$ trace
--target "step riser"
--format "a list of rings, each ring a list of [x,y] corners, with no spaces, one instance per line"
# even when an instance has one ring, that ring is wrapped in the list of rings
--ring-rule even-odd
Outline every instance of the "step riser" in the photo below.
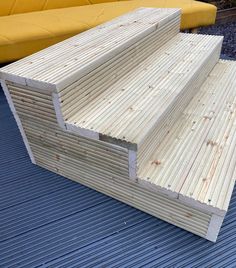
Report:
[[[84,107],[113,84],[134,68],[157,49],[163,45],[178,33],[180,19],[177,17],[162,27],[141,40],[134,44],[111,59],[103,63],[98,67],[72,85],[64,89],[59,91],[62,112],[65,119],[72,118],[71,121],[73,121],[73,115],[79,112],[80,109]]]
[[[186,85],[183,89],[181,93],[177,97],[174,102],[172,102],[159,119],[154,126],[147,134],[144,140],[138,148],[137,160],[138,162],[138,169],[143,167],[151,156],[156,150],[158,146],[162,141],[173,125],[179,117],[190,101],[194,96],[213,68],[219,59],[222,43],[221,41],[204,60],[199,67],[191,77]]]

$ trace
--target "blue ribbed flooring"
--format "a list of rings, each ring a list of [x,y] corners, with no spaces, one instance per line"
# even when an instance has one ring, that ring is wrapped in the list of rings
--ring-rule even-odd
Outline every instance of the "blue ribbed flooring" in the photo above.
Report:
[[[117,201],[95,191],[31,164],[15,122],[2,91],[0,89],[0,267],[17,267],[66,267],[161,267],[236,267],[236,192],[232,199],[229,213],[228,213],[216,244],[214,244]]]

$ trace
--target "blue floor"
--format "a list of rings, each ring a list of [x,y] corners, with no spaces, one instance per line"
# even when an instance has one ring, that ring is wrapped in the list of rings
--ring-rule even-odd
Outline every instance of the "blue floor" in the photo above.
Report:
[[[115,200],[88,188],[31,164],[19,132],[2,91],[0,90],[0,267],[25,267],[136,267],[236,267],[236,193],[234,193],[228,213],[216,244],[212,243]]]

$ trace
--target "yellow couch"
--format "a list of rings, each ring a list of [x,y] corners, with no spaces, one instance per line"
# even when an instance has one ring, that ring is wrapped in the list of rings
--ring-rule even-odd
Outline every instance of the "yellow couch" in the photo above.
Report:
[[[110,0],[6,0],[0,0],[0,63],[4,63],[16,60],[28,55],[88,29],[139,7],[154,7],[158,8],[165,7],[178,7],[182,9],[181,25],[181,29],[189,29],[209,25],[214,23],[216,14],[216,9],[213,5],[191,0],[139,0],[110,2]]]

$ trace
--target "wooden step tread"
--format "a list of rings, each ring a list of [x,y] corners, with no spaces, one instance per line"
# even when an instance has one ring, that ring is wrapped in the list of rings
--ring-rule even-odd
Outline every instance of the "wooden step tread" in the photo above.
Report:
[[[189,83],[193,78],[196,72],[201,69],[206,61],[210,61],[210,56],[215,52],[214,48],[219,50],[222,41],[222,37],[185,34],[179,33],[167,43],[157,50],[146,59],[128,72],[106,90],[80,110],[74,115],[68,119],[67,124],[76,126],[83,129],[87,129],[93,132],[120,140],[135,144],[141,144],[148,133],[158,121],[161,121],[165,113],[169,112],[168,108],[182,95],[183,91],[188,90]],[[125,69],[129,62],[121,66]]]
[[[193,206],[198,206],[224,214],[227,210],[235,182],[236,170],[236,83],[235,79],[236,71],[236,62],[230,61],[220,61],[214,68],[196,96],[192,100],[176,123],[152,156],[144,167],[138,171],[139,183],[154,190],[166,192]]]
[[[51,90],[55,89],[60,90],[72,84],[98,66],[103,62],[109,60],[117,54],[146,36],[160,28],[170,21],[176,18],[180,18],[180,9],[173,9],[140,8],[129,13],[112,20],[52,46],[32,55],[18,61],[17,63],[11,64],[1,69],[1,78],[10,81],[40,89],[44,89]]]

